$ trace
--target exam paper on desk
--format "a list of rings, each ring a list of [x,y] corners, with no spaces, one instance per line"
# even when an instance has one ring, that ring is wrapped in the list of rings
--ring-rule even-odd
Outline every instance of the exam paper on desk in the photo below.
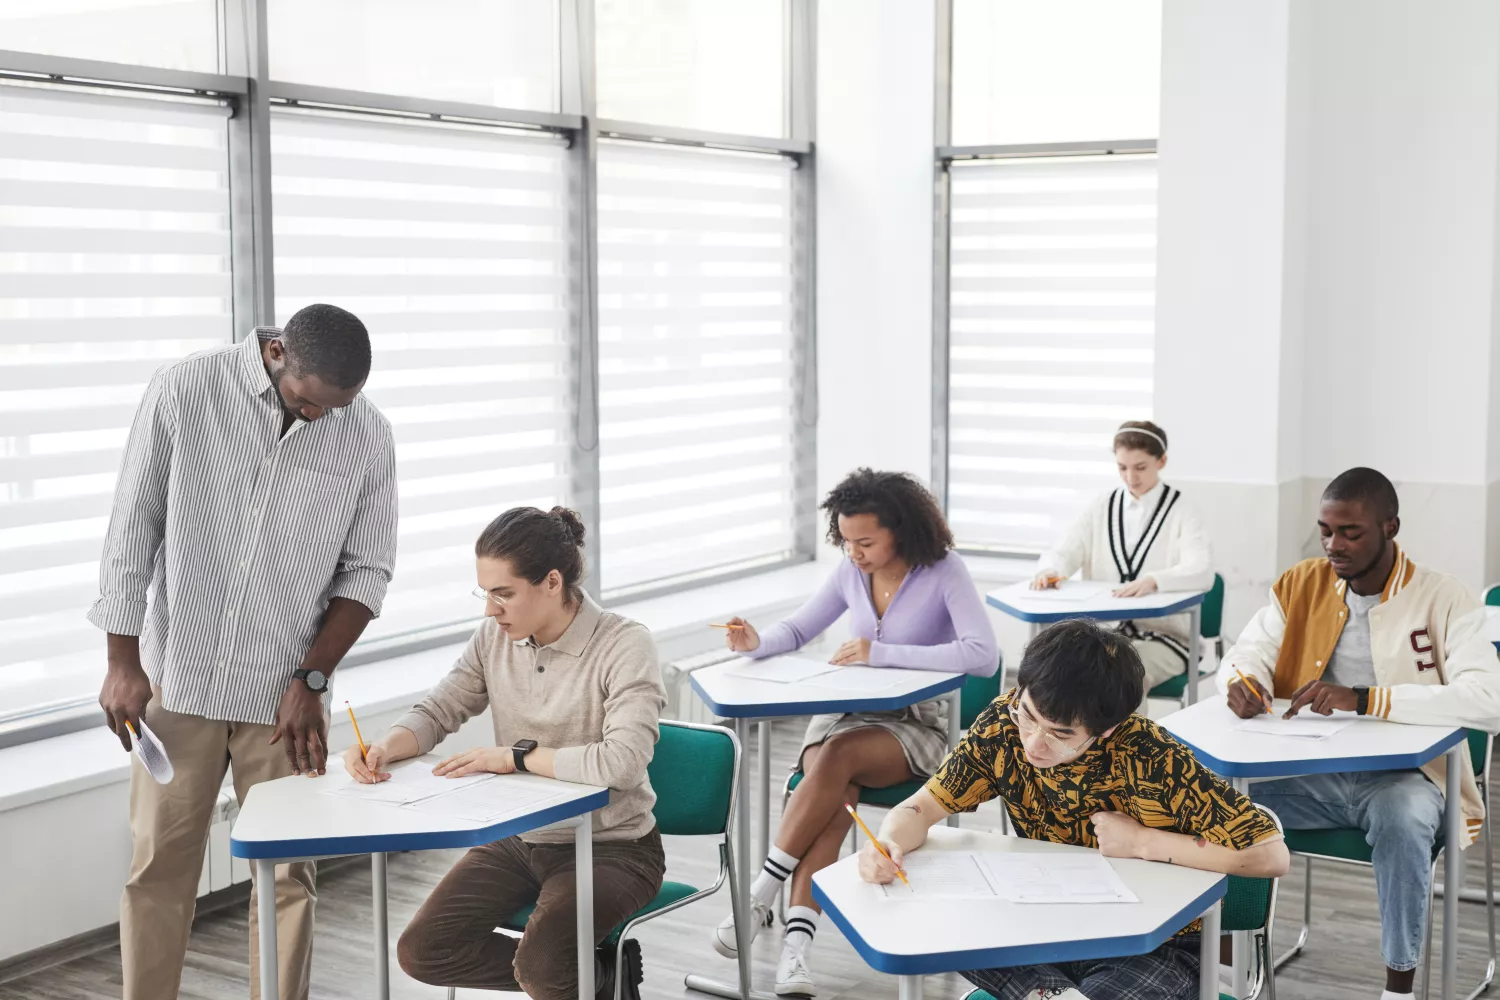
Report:
[[[781,655],[760,660],[746,660],[725,669],[723,675],[777,683],[794,683],[839,670],[837,665],[811,658],[792,655]]]
[[[383,782],[368,784],[353,782],[325,789],[324,794],[334,795],[394,805],[408,805],[452,793],[460,789],[482,783],[494,778],[494,774],[484,773],[455,778],[441,777],[431,773],[437,759],[420,758],[390,768],[391,778]]]
[[[961,898],[996,899],[1017,903],[1064,904],[1139,902],[1105,857],[1097,853],[1042,854],[1031,852],[974,852],[936,851],[928,853],[917,852],[903,859],[903,868],[912,887],[897,882],[881,887],[884,900]]]

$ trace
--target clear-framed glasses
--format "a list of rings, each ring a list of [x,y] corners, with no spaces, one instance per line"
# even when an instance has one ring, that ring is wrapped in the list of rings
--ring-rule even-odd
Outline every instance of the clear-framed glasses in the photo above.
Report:
[[[473,596],[487,603],[491,603],[498,607],[504,607],[506,604],[506,599],[484,589],[476,586],[471,592]]]
[[[1071,746],[1053,735],[1041,726],[1018,701],[1013,701],[1007,708],[1023,739],[1028,739],[1034,733],[1040,731],[1048,745],[1057,753],[1068,756],[1076,756],[1081,754],[1095,741],[1096,737],[1090,737],[1077,746]]]

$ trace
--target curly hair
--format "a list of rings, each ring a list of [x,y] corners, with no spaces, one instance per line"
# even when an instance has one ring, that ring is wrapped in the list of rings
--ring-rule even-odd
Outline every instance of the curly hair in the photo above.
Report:
[[[839,548],[844,542],[838,523],[840,516],[874,514],[881,526],[894,533],[898,555],[911,566],[929,566],[940,562],[954,546],[954,539],[935,497],[918,480],[906,473],[875,471],[863,467],[855,470],[830,491],[820,508],[828,514],[827,540]]]

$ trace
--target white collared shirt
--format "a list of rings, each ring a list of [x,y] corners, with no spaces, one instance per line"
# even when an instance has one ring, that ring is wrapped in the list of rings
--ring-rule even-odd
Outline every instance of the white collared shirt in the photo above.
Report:
[[[1155,510],[1165,488],[1165,484],[1159,480],[1157,485],[1139,498],[1133,497],[1127,489],[1124,510],[1125,541],[1127,549],[1133,551],[1145,527]]]

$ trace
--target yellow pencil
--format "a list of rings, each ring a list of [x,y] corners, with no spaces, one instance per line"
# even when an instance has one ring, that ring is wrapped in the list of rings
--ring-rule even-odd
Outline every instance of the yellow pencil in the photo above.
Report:
[[[845,802],[845,808],[881,854],[888,860],[894,862],[890,855],[859,816],[853,807]],[[910,888],[910,884],[904,872],[898,867],[897,872],[899,878]]]
[[[708,627],[732,630],[743,630],[745,626],[737,624],[726,624],[710,623]]]
[[[1251,683],[1247,677],[1236,667],[1235,672],[1239,680],[1244,684],[1246,688],[1257,696],[1265,706],[1268,713],[1273,713],[1273,709],[1270,703],[1261,692],[1257,686]]]
[[[352,710],[352,706],[346,700],[346,708],[352,723],[361,752],[362,760],[367,760],[367,748],[362,738],[356,718]]]

